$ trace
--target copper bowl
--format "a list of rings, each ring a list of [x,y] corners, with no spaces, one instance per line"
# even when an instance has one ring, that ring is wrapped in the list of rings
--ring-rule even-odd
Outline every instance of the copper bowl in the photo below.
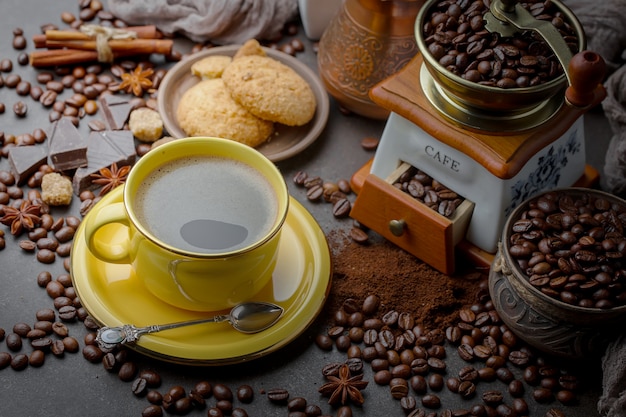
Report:
[[[430,52],[424,36],[423,28],[432,11],[441,0],[428,0],[418,14],[415,25],[415,35],[418,48],[424,57],[424,65],[437,86],[450,101],[463,108],[497,114],[519,114],[526,113],[540,106],[558,93],[562,95],[567,85],[567,76],[563,74],[547,82],[535,86],[511,88],[507,89],[480,84],[476,82],[469,81],[455,74],[439,63]],[[575,32],[578,40],[578,52],[583,51],[586,45],[585,35],[582,26],[574,14],[558,0],[551,1],[564,16]]]
[[[529,276],[511,255],[509,242],[512,234],[512,225],[528,210],[531,203],[547,193],[543,193],[527,200],[517,207],[507,219],[499,246],[489,274],[489,288],[494,307],[502,320],[518,337],[539,350],[557,356],[572,359],[578,359],[602,354],[607,344],[626,320],[626,304],[617,304],[612,308],[582,307],[567,303],[547,295],[529,282]],[[578,188],[565,188],[552,191],[558,195],[567,195],[577,199],[585,194],[593,198],[602,198],[622,208],[626,213],[626,201],[601,191]]]

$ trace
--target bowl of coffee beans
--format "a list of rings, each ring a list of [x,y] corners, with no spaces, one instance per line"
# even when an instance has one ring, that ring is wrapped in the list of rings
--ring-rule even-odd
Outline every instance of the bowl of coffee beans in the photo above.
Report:
[[[545,1],[529,0],[519,4],[535,19],[550,22],[556,31],[550,29],[547,37],[535,30],[518,30],[512,33],[497,29],[503,27],[486,21],[495,19],[487,2],[482,0],[428,0],[420,10],[415,23],[415,32],[418,49],[422,52],[425,70],[421,76],[428,74],[446,98],[470,112],[486,112],[491,115],[512,116],[525,114],[543,107],[549,99],[562,99],[567,80],[563,66],[550,45],[544,38],[553,39],[561,35],[565,44],[564,49],[569,48],[572,55],[584,50],[586,45],[583,28],[573,13],[558,0]],[[511,28],[511,23],[502,26]]]
[[[606,344],[626,320],[626,201],[602,191],[582,188],[563,188],[542,193],[523,202],[507,218],[497,252],[489,274],[489,288],[495,308],[504,323],[519,337],[538,349],[561,357],[581,358],[602,353]]]

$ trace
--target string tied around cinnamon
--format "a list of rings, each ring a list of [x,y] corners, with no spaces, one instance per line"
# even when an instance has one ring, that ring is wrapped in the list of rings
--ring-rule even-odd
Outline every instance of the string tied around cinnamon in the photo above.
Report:
[[[106,27],[93,24],[83,24],[80,29],[82,33],[96,39],[96,48],[99,62],[110,63],[114,61],[114,54],[108,42],[113,39],[118,40],[131,40],[137,38],[137,33],[132,31],[116,28]]]

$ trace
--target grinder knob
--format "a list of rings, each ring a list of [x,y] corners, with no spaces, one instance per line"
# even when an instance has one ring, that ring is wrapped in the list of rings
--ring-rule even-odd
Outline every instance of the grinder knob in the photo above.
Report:
[[[578,107],[585,107],[590,105],[594,100],[594,93],[599,84],[603,81],[606,70],[606,63],[600,55],[592,51],[585,50],[574,55],[570,61],[567,69],[569,77],[570,84],[565,93],[566,100],[571,104]]]

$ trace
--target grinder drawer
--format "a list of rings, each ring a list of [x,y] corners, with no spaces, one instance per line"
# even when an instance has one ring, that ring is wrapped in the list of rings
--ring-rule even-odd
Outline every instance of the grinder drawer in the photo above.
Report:
[[[387,239],[445,274],[453,274],[455,269],[455,246],[464,238],[475,204],[465,198],[456,208],[450,217],[445,217],[407,193],[392,185],[403,173],[412,168],[409,164],[404,163],[384,180],[372,174],[367,175],[352,209],[350,216],[369,228],[377,232]]]

